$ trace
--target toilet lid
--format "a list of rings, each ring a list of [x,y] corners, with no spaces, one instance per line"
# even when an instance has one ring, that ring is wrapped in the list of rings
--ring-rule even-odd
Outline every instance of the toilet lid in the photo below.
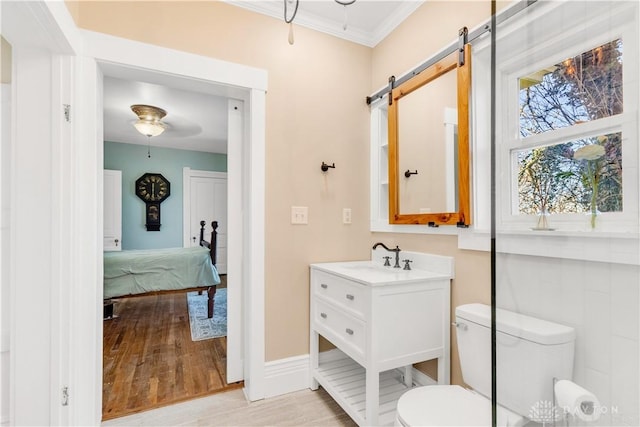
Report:
[[[397,406],[397,417],[405,426],[490,426],[492,422],[491,405],[488,399],[476,393],[455,385],[437,385],[431,386],[417,387],[405,393],[399,400]],[[498,406],[498,425],[516,426],[524,424],[525,419],[521,416],[516,414],[503,407]]]
[[[427,386],[414,388],[402,395],[397,404],[397,416],[404,425],[409,426],[491,426],[491,406],[486,399],[459,386],[443,386]]]

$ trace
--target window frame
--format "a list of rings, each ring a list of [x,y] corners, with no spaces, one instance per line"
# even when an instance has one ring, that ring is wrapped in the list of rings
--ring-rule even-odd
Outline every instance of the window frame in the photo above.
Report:
[[[502,171],[504,179],[500,179],[497,194],[498,231],[523,231],[535,227],[537,219],[534,215],[520,214],[518,206],[518,167],[515,151],[557,144],[583,138],[622,131],[623,179],[623,211],[602,213],[598,217],[595,232],[626,232],[639,233],[638,196],[640,185],[638,177],[638,78],[639,72],[638,61],[639,53],[637,37],[637,7],[629,14],[629,4],[623,4],[610,7],[610,14],[582,9],[579,13],[569,14],[561,8],[571,9],[573,5],[561,4],[553,13],[565,16],[585,16],[584,25],[575,25],[575,21],[545,24],[540,24],[540,19],[526,17],[515,37],[524,36],[529,40],[542,30],[544,35],[535,45],[509,56],[500,53],[500,43],[507,43],[502,40],[498,42],[496,89],[497,142],[496,147],[498,171]],[[624,108],[621,114],[525,137],[520,137],[519,112],[519,78],[621,37],[623,45],[623,90]],[[587,214],[580,213],[550,214],[549,221],[554,229],[564,231],[591,231]],[[583,37],[593,29],[593,37]]]

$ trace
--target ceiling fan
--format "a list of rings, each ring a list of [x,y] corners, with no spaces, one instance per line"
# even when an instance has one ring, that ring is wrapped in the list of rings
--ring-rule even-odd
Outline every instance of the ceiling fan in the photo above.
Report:
[[[133,124],[137,131],[146,136],[148,140],[148,158],[151,158],[150,149],[150,138],[153,137],[158,136],[164,132],[167,127],[165,123],[162,122],[162,118],[166,116],[167,112],[163,109],[158,107],[142,104],[135,104],[131,106],[132,111],[138,116],[138,120]]]
[[[141,104],[135,104],[131,106],[132,111],[138,116],[138,120],[134,123],[134,127],[142,134],[150,138],[161,134],[166,130],[167,125],[161,121],[166,115],[167,113],[164,109],[153,106]]]

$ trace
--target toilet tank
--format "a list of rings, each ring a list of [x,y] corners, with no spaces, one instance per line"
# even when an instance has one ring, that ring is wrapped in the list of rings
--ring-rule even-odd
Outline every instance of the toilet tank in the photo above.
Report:
[[[529,417],[532,408],[553,401],[553,379],[572,379],[573,367],[575,332],[573,328],[501,309],[496,309],[497,351],[497,400],[499,404],[525,417]],[[491,397],[491,307],[483,304],[469,304],[456,307],[456,333],[463,379],[473,389],[489,398]]]

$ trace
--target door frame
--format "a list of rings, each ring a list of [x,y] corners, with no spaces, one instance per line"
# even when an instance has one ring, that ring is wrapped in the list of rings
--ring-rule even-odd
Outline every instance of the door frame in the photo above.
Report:
[[[3,345],[9,333],[8,346],[2,349],[2,394],[8,390],[9,408],[3,406],[2,424],[8,416],[8,424],[41,424],[66,425],[74,423],[68,406],[61,405],[63,387],[70,384],[72,377],[83,373],[73,372],[70,360],[73,328],[70,309],[73,305],[74,251],[73,241],[78,233],[74,218],[74,169],[69,157],[73,155],[75,128],[62,119],[62,105],[72,103],[74,87],[73,60],[77,46],[65,37],[66,23],[53,18],[68,13],[64,4],[47,4],[43,1],[27,2],[1,2],[0,9],[3,35],[12,46],[11,120],[9,141],[3,141],[1,153],[9,184],[2,186],[2,200],[9,203],[10,209],[3,211],[3,229],[0,235],[2,251],[0,265],[3,274],[8,274],[9,280],[2,283],[2,298],[9,298],[8,328],[2,321]],[[37,213],[27,198],[29,187],[37,187],[50,195],[47,200],[40,200]],[[36,254],[24,243],[37,241],[40,251]],[[30,319],[24,316],[24,311],[41,314]],[[27,259],[38,259],[36,266]],[[34,126],[33,117],[38,119],[38,126]],[[39,220],[41,226],[33,227]]]
[[[244,128],[241,144],[230,144],[228,152],[228,194],[238,194],[242,197],[228,198],[229,217],[240,217],[241,221],[228,226],[228,233],[244,237],[237,242],[243,264],[235,263],[228,265],[229,274],[239,279],[243,292],[244,331],[243,335],[245,392],[249,400],[264,399],[264,285],[265,143],[265,120],[267,71],[259,69],[84,30],[80,30],[84,43],[84,56],[94,60],[104,75],[141,79],[149,82],[224,96],[241,100]],[[96,111],[96,105],[90,102],[80,108],[79,114],[101,118],[102,111]],[[92,78],[93,70],[85,69],[83,73],[85,78]],[[84,137],[97,134],[93,128]],[[96,142],[102,147],[102,139]]]

